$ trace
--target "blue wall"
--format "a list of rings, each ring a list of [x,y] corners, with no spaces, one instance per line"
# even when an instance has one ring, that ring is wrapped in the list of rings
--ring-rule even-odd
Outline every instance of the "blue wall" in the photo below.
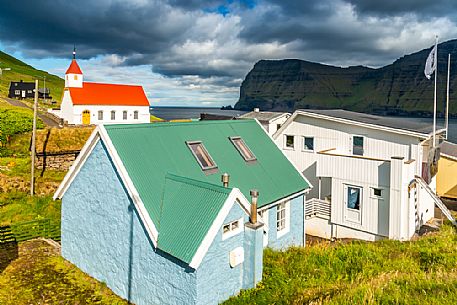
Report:
[[[277,206],[270,207],[268,214],[268,225],[269,229],[268,234],[268,247],[279,250],[284,249],[291,246],[303,246],[304,234],[305,230],[304,223],[304,195],[300,196],[290,200],[290,231],[284,235],[279,238],[277,236],[276,224],[277,218]]]
[[[195,302],[197,298],[196,284],[197,280],[196,272],[160,250],[156,251],[150,241],[121,182],[116,173],[103,145],[100,141],[96,146],[77,176],[65,194],[62,201],[62,256],[76,265],[82,270],[100,281],[104,282],[118,295],[138,305],[147,304],[190,304]]]
[[[238,293],[242,287],[243,273],[243,264],[231,268],[229,262],[229,252],[238,247],[244,247],[244,231],[232,237],[222,240],[222,227],[217,234],[205,257],[197,271],[197,294],[198,304],[216,304],[229,298],[229,297]],[[248,221],[248,216],[241,208],[238,203],[235,203],[224,221],[224,224],[229,223],[238,219],[243,218],[243,230],[244,228],[244,222]]]
[[[154,247],[138,216],[133,204],[112,163],[104,145],[99,141],[64,196],[62,202],[62,256],[72,262],[82,270],[100,281],[104,282],[118,295],[138,305],[151,304],[216,304],[238,293],[243,286],[244,271],[250,268],[241,264],[231,269],[229,262],[229,252],[236,248],[245,246],[245,231],[222,241],[222,227],[218,232],[199,268],[195,270],[178,260]],[[303,221],[303,195],[291,200],[291,220],[290,231],[278,240],[276,236],[276,206],[269,210],[269,247],[280,249],[293,245],[302,245],[304,228]],[[224,223],[228,223],[241,218],[247,223],[248,217],[238,203],[234,203]]]

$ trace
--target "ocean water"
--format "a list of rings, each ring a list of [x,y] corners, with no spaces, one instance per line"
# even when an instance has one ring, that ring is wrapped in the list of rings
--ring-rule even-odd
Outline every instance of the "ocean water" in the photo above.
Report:
[[[150,113],[158,117],[166,120],[181,119],[197,119],[200,117],[200,113],[207,113],[231,116],[238,116],[242,114],[246,113],[246,111],[231,110],[222,110],[218,108],[190,107],[150,107]],[[449,119],[449,132],[448,139],[450,142],[457,143],[457,119]],[[433,118],[403,117],[396,117],[399,119],[412,121],[425,122],[433,124]],[[444,124],[444,119],[441,118],[437,120],[437,128],[443,128]]]
[[[238,116],[242,114],[246,113],[246,111],[231,110],[222,110],[218,108],[214,108],[194,107],[150,107],[150,113],[155,116],[161,118],[165,120],[184,119],[200,119],[200,113],[207,113],[220,115],[233,116]]]
[[[455,143],[457,143],[457,119],[453,118],[455,119],[449,119],[449,128],[448,141]],[[433,118],[427,118],[407,117],[397,117],[398,119],[412,121],[425,122],[430,124],[431,126],[433,123]],[[438,118],[437,121],[437,129],[445,128],[444,127],[445,123],[443,118]]]

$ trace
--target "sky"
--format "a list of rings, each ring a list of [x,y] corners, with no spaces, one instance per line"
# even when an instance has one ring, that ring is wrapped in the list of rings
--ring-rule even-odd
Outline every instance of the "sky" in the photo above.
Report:
[[[361,65],[379,67],[392,63],[396,58],[432,46],[436,35],[443,41],[457,38],[457,0],[384,0],[380,1],[362,0],[179,0],[82,0],[74,1],[52,0],[0,0],[0,49],[38,68],[63,77],[70,62],[74,44],[77,50],[77,58],[86,80],[95,82],[139,84],[143,86],[152,106],[200,106],[217,107],[234,104],[238,100],[240,83],[258,60],[295,58],[339,66]]]

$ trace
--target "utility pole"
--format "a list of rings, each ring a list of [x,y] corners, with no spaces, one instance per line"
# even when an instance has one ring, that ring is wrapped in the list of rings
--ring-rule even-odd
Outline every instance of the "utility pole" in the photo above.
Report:
[[[32,136],[31,155],[31,182],[30,193],[32,197],[34,194],[35,172],[34,174],[35,168],[35,163],[36,141],[36,131],[37,111],[38,99],[38,95],[39,83],[37,78],[35,81],[34,106],[33,111],[34,109],[33,122]]]

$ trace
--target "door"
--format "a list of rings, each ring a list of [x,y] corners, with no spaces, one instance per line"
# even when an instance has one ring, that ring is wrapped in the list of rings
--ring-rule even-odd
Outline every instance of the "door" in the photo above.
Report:
[[[87,125],[91,124],[90,123],[90,111],[88,110],[84,110],[82,113],[82,124]]]
[[[22,90],[21,94],[22,93],[21,97],[24,98],[26,97],[26,91],[25,90]]]

